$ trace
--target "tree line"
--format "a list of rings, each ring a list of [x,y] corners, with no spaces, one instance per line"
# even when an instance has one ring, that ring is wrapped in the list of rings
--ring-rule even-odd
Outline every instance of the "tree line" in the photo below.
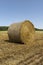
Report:
[[[0,26],[0,31],[7,31],[8,30],[8,26]]]
[[[35,28],[36,31],[43,31],[43,29],[41,29]]]

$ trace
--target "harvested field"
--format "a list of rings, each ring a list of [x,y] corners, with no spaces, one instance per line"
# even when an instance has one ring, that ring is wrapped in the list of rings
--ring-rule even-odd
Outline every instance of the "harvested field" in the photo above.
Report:
[[[23,44],[10,42],[8,38],[7,31],[0,31],[0,65],[43,65],[43,31],[39,31],[37,32],[36,30],[35,36],[35,40],[31,45],[27,45]],[[30,44],[30,43],[29,42],[29,44]]]

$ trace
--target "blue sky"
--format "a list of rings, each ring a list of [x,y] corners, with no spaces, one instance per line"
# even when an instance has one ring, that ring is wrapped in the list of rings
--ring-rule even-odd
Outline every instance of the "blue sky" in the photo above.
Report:
[[[43,0],[0,0],[0,26],[6,26],[7,24],[7,26],[11,24],[12,23],[19,22],[27,19],[31,21],[32,21],[32,22],[36,28],[42,28],[43,30]]]

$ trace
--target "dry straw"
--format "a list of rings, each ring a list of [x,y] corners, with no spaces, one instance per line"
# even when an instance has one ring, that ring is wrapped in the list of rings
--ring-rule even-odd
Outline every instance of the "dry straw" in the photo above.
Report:
[[[9,28],[8,27],[8,32],[9,40],[15,42],[21,42],[27,44],[28,44],[34,41],[34,36],[35,32],[34,25],[28,20],[26,20],[21,23],[17,23],[11,24]]]

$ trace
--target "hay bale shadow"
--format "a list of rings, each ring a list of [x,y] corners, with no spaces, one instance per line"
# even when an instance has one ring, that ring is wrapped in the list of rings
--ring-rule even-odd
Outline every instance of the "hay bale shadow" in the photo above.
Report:
[[[6,42],[10,43],[19,44],[23,45],[25,43],[19,42],[15,42],[8,40],[3,40]]]

